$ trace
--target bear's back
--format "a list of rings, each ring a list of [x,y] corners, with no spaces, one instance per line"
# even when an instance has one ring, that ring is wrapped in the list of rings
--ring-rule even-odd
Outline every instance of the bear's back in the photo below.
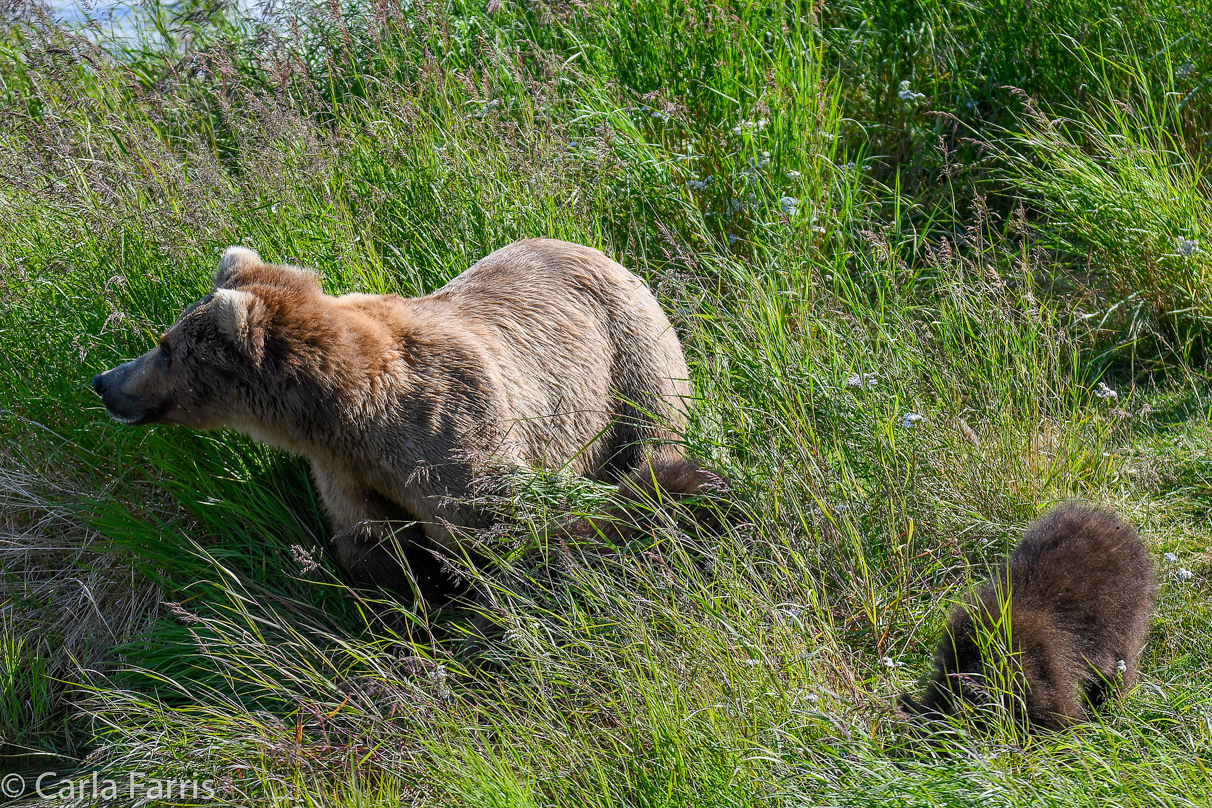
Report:
[[[426,298],[447,301],[461,306],[474,305],[479,307],[482,315],[510,317],[529,308],[545,309],[573,304],[593,310],[602,307],[610,309],[625,305],[643,310],[660,312],[654,297],[638,277],[596,249],[552,239],[526,239],[503,247],[483,258]]]
[[[573,472],[610,480],[639,463],[640,443],[670,442],[683,425],[690,376],[679,340],[658,302],[640,278],[595,249],[551,239],[531,239],[513,243],[485,257],[437,291],[413,302],[457,317],[491,355],[514,418],[513,435],[521,438],[532,461],[562,463],[571,459]]]

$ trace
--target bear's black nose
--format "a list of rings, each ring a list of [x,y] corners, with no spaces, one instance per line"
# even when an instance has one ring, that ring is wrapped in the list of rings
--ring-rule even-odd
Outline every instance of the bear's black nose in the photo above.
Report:
[[[92,387],[97,395],[104,395],[105,384],[103,378],[103,374],[98,374],[91,380]]]

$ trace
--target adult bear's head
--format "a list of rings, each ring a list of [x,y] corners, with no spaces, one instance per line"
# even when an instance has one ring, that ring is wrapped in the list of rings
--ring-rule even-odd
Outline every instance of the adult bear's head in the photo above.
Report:
[[[255,251],[233,246],[225,251],[214,279],[214,291],[187,308],[151,351],[94,377],[92,384],[111,417],[124,424],[168,423],[204,429],[231,426],[238,428],[257,416],[257,402],[265,400],[267,392],[282,383],[308,352],[305,348],[319,329],[317,320],[322,291],[314,274],[303,269],[265,264]]]

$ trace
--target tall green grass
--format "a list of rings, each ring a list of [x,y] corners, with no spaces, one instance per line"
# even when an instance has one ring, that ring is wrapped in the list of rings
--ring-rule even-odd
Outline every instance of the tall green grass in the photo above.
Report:
[[[184,22],[153,8],[143,44],[98,48],[34,12],[5,19],[0,38],[0,168],[0,365],[4,394],[0,608],[3,624],[0,755],[15,769],[61,754],[60,767],[199,777],[235,804],[736,805],[1200,805],[1208,800],[1207,455],[1205,219],[1206,23],[1161,4],[1134,15],[1094,1],[1020,10],[1000,3],[763,4],[612,0],[589,4],[323,4],[266,26],[220,13]],[[601,493],[555,474],[522,480],[488,566],[466,570],[484,596],[436,612],[373,601],[346,588],[324,551],[328,530],[302,462],[235,436],[110,423],[86,384],[92,374],[147,349],[183,306],[205,293],[221,248],[234,242],[319,269],[325,290],[424,294],[512,239],[542,234],[598,246],[646,278],[685,344],[697,395],[685,441],[735,480],[744,524],[715,542],[673,525],[628,548],[554,542],[543,530],[551,513],[600,507]],[[1094,725],[1043,738],[963,726],[937,750],[908,739],[891,714],[891,697],[923,674],[944,615],[1043,508],[1075,496],[1122,508],[1159,553],[1162,595],[1139,689]]]

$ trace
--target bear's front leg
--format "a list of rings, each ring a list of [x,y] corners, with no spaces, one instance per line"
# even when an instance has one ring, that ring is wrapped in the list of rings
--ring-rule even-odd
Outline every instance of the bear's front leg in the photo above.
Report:
[[[433,550],[422,526],[405,511],[347,473],[332,470],[313,463],[313,472],[323,502],[335,529],[331,542],[340,562],[357,586],[383,589],[406,601],[419,597],[430,606],[439,605],[461,589],[463,584],[449,573],[449,564]]]

